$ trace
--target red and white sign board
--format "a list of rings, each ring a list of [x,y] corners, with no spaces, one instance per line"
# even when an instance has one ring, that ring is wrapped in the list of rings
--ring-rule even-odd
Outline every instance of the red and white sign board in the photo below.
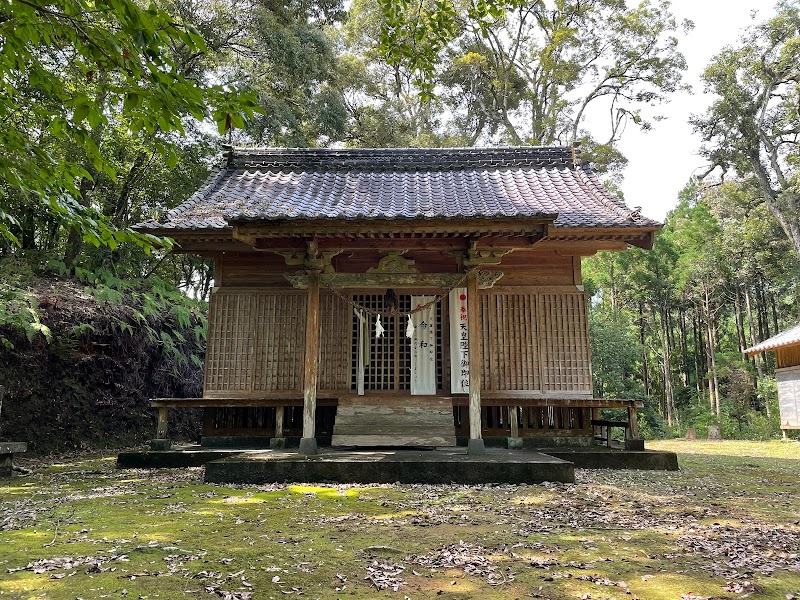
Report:
[[[450,336],[450,351],[451,393],[469,393],[469,370],[467,312],[467,288],[455,288],[449,292]]]

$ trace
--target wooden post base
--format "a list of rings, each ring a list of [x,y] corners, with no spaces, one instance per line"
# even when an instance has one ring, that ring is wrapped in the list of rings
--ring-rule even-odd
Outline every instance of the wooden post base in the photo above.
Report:
[[[469,439],[468,444],[467,450],[467,454],[472,455],[486,455],[486,450],[485,445],[483,439]]]
[[[507,437],[507,449],[523,449],[523,439],[519,437]]]
[[[171,439],[154,439],[150,441],[150,449],[153,451],[166,451],[170,450],[171,446]]]
[[[305,438],[305,437],[300,439],[299,450],[298,450],[300,454],[309,455],[314,455],[318,454],[318,450],[317,443],[315,438]]]
[[[0,454],[0,478],[8,478],[12,476],[13,468],[13,454],[8,453],[6,454]]]
[[[270,449],[286,449],[287,440],[285,437],[274,437],[270,439]]]
[[[0,442],[0,477],[5,478],[11,477],[13,472],[13,458],[14,454],[23,453],[27,451],[27,442]]]

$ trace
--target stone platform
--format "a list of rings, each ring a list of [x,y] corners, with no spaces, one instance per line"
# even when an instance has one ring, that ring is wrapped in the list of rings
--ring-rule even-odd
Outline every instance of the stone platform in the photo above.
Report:
[[[226,483],[311,482],[368,483],[538,483],[545,481],[574,482],[574,468],[647,469],[674,470],[678,468],[676,454],[669,452],[610,450],[606,448],[546,449],[541,450],[488,448],[485,455],[468,455],[465,448],[438,448],[434,450],[392,449],[351,450],[324,448],[319,455],[308,457],[290,449],[278,450],[243,448],[210,449],[199,446],[184,446],[165,451],[120,452],[117,462],[118,468],[174,468],[206,466],[205,478],[207,482]]]
[[[174,446],[168,451],[155,451],[151,450],[122,452],[117,455],[117,468],[176,468],[199,467],[216,460],[248,453],[270,452],[266,450],[237,447],[214,448],[212,449],[197,445],[189,446]]]
[[[539,452],[574,463],[575,468],[594,469],[619,469],[676,471],[679,469],[677,455],[673,452],[664,451],[628,450],[602,447],[580,448],[539,448]]]
[[[570,462],[532,451],[516,451],[491,449],[484,455],[474,456],[459,448],[442,448],[434,450],[361,450],[357,451],[325,450],[319,455],[308,457],[295,452],[281,451],[246,454],[206,463],[205,481],[216,483],[266,483],[291,481],[349,483],[446,483],[469,484],[496,483],[540,483],[544,481],[574,482],[574,467]]]

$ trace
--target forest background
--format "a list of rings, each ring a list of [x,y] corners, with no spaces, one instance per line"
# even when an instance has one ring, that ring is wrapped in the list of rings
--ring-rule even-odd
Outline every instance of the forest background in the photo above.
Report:
[[[0,120],[0,328],[0,437],[34,436],[37,451],[136,442],[153,432],[147,398],[201,394],[207,300],[214,280],[213,266],[201,258],[171,253],[169,243],[136,233],[130,226],[166,213],[201,185],[225,143],[299,147],[440,147],[506,144],[559,145],[579,143],[583,159],[591,161],[616,193],[625,161],[617,146],[626,128],[660,127],[651,109],[686,91],[681,79],[686,67],[675,34],[693,25],[676,20],[665,0],[629,6],[622,0],[421,0],[293,0],[183,0],[147,5],[128,0],[0,0]],[[772,357],[746,358],[743,349],[798,321],[800,238],[799,112],[800,2],[785,1],[717,54],[704,73],[710,104],[693,118],[709,167],[703,176],[687,182],[652,250],[602,254],[584,260],[584,280],[589,299],[595,395],[645,399],[643,434],[652,437],[675,436],[719,422],[728,437],[765,438],[780,433]],[[175,433],[188,435],[197,423],[187,414]]]

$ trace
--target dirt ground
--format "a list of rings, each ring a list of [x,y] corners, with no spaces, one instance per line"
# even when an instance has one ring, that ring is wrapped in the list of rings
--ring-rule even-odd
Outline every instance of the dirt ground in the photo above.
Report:
[[[648,447],[679,452],[680,472],[576,470],[576,484],[466,486],[440,485],[325,486],[314,485],[224,486],[204,484],[202,469],[121,471],[114,468],[114,455],[65,457],[58,460],[18,461],[32,473],[0,481],[0,598],[166,598],[266,599],[299,596],[314,598],[428,598],[659,599],[694,600],[715,598],[800,599],[800,442],[692,442],[680,441],[648,442]]]

